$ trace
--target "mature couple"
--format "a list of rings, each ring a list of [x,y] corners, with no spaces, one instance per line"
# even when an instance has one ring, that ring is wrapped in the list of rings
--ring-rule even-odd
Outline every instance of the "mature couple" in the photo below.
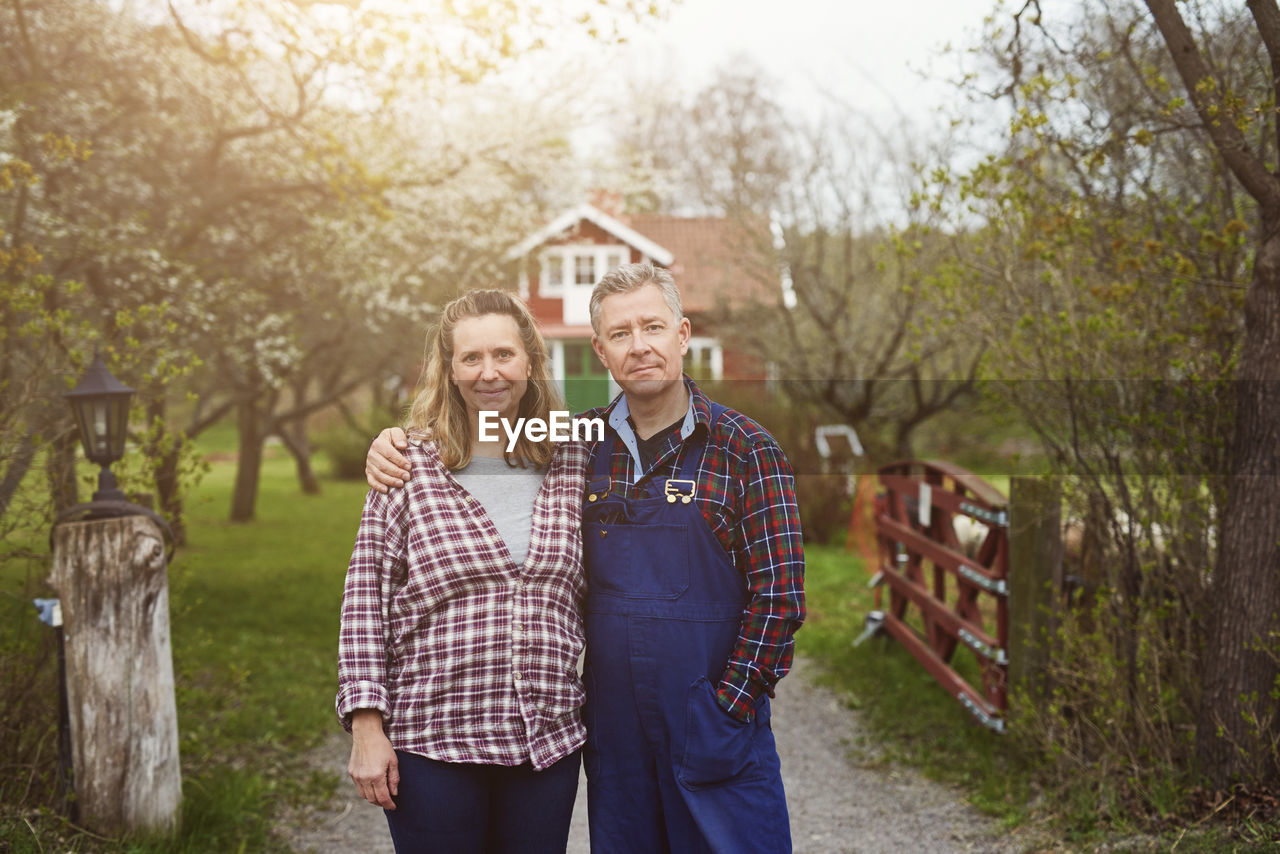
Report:
[[[791,848],[785,800],[769,718],[769,696],[792,662],[792,636],[803,619],[803,551],[791,469],[774,440],[752,420],[709,400],[681,370],[691,331],[670,273],[648,264],[627,264],[609,273],[595,286],[590,305],[594,349],[624,392],[609,407],[586,414],[606,421],[604,441],[556,443],[479,441],[480,412],[547,420],[557,404],[544,343],[526,307],[503,291],[474,291],[447,305],[429,351],[426,382],[408,418],[407,434],[384,430],[369,451],[369,493],[346,580],[340,638],[337,713],[354,737],[349,772],[364,798],[385,808],[397,852],[564,852],[584,747],[592,848],[596,852],[787,852]],[[581,680],[576,666],[585,641],[587,656]]]

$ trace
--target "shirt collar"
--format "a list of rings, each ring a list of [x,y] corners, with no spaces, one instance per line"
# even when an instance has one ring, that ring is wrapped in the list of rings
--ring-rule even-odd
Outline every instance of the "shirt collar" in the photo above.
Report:
[[[608,414],[607,422],[631,454],[635,472],[643,474],[644,468],[639,450],[639,440],[629,421],[629,407],[624,391],[616,400]],[[680,428],[680,442],[686,440],[699,424],[710,426],[710,409],[708,400],[695,383],[687,374],[683,378],[690,399],[689,406]]]

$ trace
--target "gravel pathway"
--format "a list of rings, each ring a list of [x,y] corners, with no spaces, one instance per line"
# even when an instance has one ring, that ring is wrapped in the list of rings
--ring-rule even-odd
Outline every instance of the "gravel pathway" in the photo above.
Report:
[[[1022,846],[1000,835],[999,827],[964,803],[956,792],[920,777],[916,772],[879,762],[858,761],[870,753],[855,715],[828,689],[813,682],[814,665],[801,659],[782,683],[774,706],[773,721],[789,804],[795,854],[873,854],[975,852],[1017,852]],[[318,854],[394,854],[382,810],[359,800],[345,774],[350,739],[340,732],[312,755],[317,766],[336,771],[342,778],[336,798],[321,811],[284,816],[277,831],[297,851]],[[584,779],[581,783],[571,833],[569,854],[588,854]]]

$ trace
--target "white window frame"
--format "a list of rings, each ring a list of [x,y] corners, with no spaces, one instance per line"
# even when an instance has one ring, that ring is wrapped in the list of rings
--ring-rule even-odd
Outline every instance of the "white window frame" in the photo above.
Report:
[[[565,390],[565,365],[564,342],[559,339],[553,339],[547,342],[550,357],[552,378],[557,385],[563,397]]]
[[[717,381],[723,379],[723,347],[718,339],[710,337],[695,336],[690,338],[688,347],[691,352],[697,349],[703,349],[707,351],[709,368],[712,380]]]
[[[621,263],[627,263],[630,257],[630,248],[623,244],[560,244],[546,248],[539,256],[539,276],[540,296],[563,299],[569,287],[594,287],[595,282],[585,285],[578,285],[575,280],[575,257],[580,256],[592,255],[597,282],[611,267],[607,266],[610,256],[617,256]],[[552,264],[559,264],[561,272],[560,284],[554,286],[549,283],[547,274]]]
[[[565,247],[558,247],[544,250],[540,257],[539,286],[540,296],[547,297],[562,297],[564,293],[564,285],[566,281],[566,270],[568,254],[564,251]],[[561,273],[559,285],[554,285],[550,282],[548,273],[553,264],[558,265]]]

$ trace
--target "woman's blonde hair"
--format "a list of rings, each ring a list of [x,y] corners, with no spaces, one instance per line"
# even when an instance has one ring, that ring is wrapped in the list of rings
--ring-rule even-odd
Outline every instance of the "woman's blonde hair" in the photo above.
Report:
[[[510,316],[516,323],[521,343],[529,360],[530,372],[526,391],[518,405],[518,418],[538,417],[549,423],[551,410],[563,408],[559,395],[553,384],[546,345],[534,319],[524,304],[512,294],[502,290],[472,290],[444,306],[439,322],[428,335],[424,368],[419,392],[412,405],[405,426],[406,432],[430,437],[435,443],[444,465],[452,471],[465,467],[471,460],[471,425],[465,402],[451,378],[455,328],[462,319],[492,315]],[[549,442],[531,442],[522,431],[513,452],[504,452],[504,457],[510,465],[546,467],[554,450]]]

